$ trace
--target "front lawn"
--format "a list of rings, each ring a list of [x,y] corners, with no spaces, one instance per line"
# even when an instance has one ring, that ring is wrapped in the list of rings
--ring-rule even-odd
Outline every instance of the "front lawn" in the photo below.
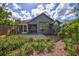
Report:
[[[25,35],[12,35],[10,36],[0,37],[0,55],[4,56],[5,55],[15,56],[19,55],[23,56],[21,55],[37,55],[46,51],[52,52],[50,51],[54,48],[54,44],[53,39],[52,41],[49,37],[41,36],[37,35],[39,36]]]

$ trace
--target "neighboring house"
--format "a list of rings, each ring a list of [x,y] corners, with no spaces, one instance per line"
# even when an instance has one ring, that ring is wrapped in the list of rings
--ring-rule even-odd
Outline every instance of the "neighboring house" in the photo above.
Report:
[[[38,16],[31,20],[27,20],[21,21],[20,25],[19,23],[19,28],[17,29],[19,33],[25,34],[29,33],[27,34],[57,34],[54,32],[60,29],[55,29],[55,30],[50,27],[54,27],[50,24],[53,24],[51,23],[55,21],[46,15],[46,14],[43,13],[39,15]],[[59,26],[60,22],[56,20],[55,22],[56,22]],[[56,28],[56,27],[55,26],[55,28]]]

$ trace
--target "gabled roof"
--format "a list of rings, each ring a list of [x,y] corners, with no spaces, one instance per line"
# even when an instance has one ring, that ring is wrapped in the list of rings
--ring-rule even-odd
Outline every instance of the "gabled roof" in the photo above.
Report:
[[[53,19],[48,16],[44,13],[41,13],[41,14],[34,18],[30,20],[24,20],[20,23],[22,24],[29,23],[33,21],[37,18],[42,15],[44,15],[48,18],[50,18],[48,19],[54,21]],[[57,22],[60,24],[61,24],[61,22],[57,20],[54,20]]]
[[[28,23],[31,22],[37,18],[42,15],[45,15],[48,19],[49,17],[49,20],[55,21],[53,19],[48,16],[44,13],[41,13],[41,14],[29,21]]]

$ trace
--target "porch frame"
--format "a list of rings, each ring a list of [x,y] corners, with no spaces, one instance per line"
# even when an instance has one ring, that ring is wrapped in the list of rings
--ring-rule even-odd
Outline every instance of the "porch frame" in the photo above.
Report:
[[[22,34],[24,34],[28,33],[28,24],[20,24],[22,25]],[[27,28],[27,32],[24,32],[24,27],[26,25]]]

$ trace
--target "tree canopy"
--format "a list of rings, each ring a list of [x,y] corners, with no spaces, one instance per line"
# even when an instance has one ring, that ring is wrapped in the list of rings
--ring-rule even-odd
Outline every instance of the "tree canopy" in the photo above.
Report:
[[[0,25],[12,25],[13,24],[13,20],[11,20],[8,18],[12,16],[12,14],[7,8],[6,4],[4,2],[1,7],[0,5]]]

